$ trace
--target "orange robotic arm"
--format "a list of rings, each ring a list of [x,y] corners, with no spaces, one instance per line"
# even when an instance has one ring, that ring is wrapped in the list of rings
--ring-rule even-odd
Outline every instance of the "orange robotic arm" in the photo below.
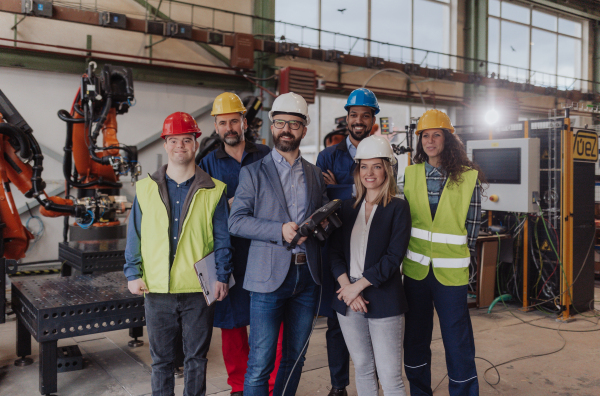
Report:
[[[43,188],[45,184],[41,178],[41,153],[33,136],[26,136],[13,126],[4,122],[2,115],[0,113],[0,177],[2,184],[0,188],[0,221],[6,225],[2,232],[2,236],[4,240],[4,257],[11,259],[19,259],[24,257],[29,245],[29,241],[34,238],[22,223],[14,201],[10,186],[11,182],[28,198],[36,198],[41,204],[41,214],[52,217],[80,214],[85,211],[83,207],[73,206],[73,202],[59,197],[53,197],[47,198]],[[30,152],[30,142],[36,146],[33,151],[34,166],[23,161],[18,153],[17,146],[21,154]]]
[[[25,228],[21,222],[20,216],[15,205],[13,197],[9,187],[10,180],[7,172],[7,168],[11,168],[5,159],[6,145],[13,149],[8,142],[9,138],[2,136],[2,145],[0,145],[0,176],[2,183],[2,187],[0,187],[0,218],[5,227],[2,231],[2,236],[4,240],[4,257],[11,259],[19,259],[24,257],[29,245],[29,241],[35,237]],[[2,122],[2,118],[0,114],[0,122]]]

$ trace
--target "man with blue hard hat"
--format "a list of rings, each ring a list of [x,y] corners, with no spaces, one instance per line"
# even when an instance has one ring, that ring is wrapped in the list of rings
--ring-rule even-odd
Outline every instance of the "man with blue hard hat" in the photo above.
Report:
[[[327,192],[329,199],[349,199],[353,196],[354,184],[353,172],[356,165],[354,159],[359,143],[371,134],[372,129],[376,122],[376,115],[380,110],[376,95],[367,88],[360,88],[351,92],[344,107],[347,113],[348,136],[341,143],[326,148],[319,154],[316,165],[322,170],[327,187]],[[328,396],[347,396],[346,388],[349,384],[349,354],[337,317],[331,307],[331,302],[335,293],[335,281],[330,271],[325,247],[323,251],[323,263],[324,267],[322,285],[323,291],[322,302],[319,313],[328,317],[326,337],[329,366],[332,388]]]

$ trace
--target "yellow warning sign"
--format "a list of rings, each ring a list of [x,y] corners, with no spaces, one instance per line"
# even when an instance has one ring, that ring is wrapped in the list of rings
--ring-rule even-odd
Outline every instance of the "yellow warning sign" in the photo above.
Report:
[[[545,160],[549,159],[549,156],[548,151],[546,148],[543,152],[541,159],[545,159]]]
[[[548,241],[549,240],[544,240],[544,241],[541,247],[540,246],[540,250],[545,251],[550,251],[550,247]]]
[[[596,162],[598,159],[598,135],[592,131],[587,131],[581,130],[576,133],[574,142],[573,153],[573,158],[575,161],[592,162]]]

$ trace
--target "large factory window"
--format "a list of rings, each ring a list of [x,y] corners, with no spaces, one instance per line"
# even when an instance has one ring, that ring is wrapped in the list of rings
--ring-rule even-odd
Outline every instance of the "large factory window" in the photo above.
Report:
[[[331,32],[339,33],[360,38],[360,39],[324,32],[321,32],[321,47],[327,49],[332,48],[355,55],[362,56],[366,55],[367,47],[366,42],[363,38],[368,38],[368,25],[367,27],[368,4],[367,0],[355,0],[351,1],[343,0],[321,0],[321,29]]]
[[[371,39],[378,41],[422,49],[410,51],[405,48],[372,44],[371,55],[389,58],[394,61],[416,63],[426,66],[445,68],[450,67],[450,60],[448,56],[427,52],[427,50],[446,54],[450,54],[450,1],[424,0],[376,0],[371,2]]]
[[[582,77],[582,56],[583,22],[561,14],[525,4],[500,0],[489,0],[488,13],[488,73],[503,78],[539,85],[557,87],[561,89],[581,89],[581,84],[577,79]]]
[[[291,1],[287,1],[277,0],[275,8],[275,20],[286,23],[275,23],[275,36],[277,41],[286,41],[296,43],[305,46],[317,48],[319,45],[319,0]]]
[[[362,56],[369,55],[404,63],[417,63],[424,66],[444,68],[451,67],[453,63],[447,54],[452,53],[451,38],[457,36],[451,30],[451,0],[308,0],[304,2],[291,2],[287,0],[276,0],[275,13],[275,34],[276,40],[292,42],[315,48],[334,49],[354,55]],[[369,43],[369,39],[376,41]]]

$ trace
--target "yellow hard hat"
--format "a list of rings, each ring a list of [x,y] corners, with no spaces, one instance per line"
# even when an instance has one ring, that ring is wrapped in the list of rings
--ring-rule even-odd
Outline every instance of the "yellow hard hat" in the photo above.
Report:
[[[213,107],[212,109],[211,116],[214,116],[222,114],[236,113],[240,113],[245,114],[247,111],[238,95],[230,92],[226,92],[217,96],[213,103]]]
[[[423,131],[429,129],[443,129],[448,130],[451,134],[455,131],[453,126],[448,115],[441,111],[436,109],[432,109],[427,111],[420,117],[417,125],[416,134],[419,135]]]

